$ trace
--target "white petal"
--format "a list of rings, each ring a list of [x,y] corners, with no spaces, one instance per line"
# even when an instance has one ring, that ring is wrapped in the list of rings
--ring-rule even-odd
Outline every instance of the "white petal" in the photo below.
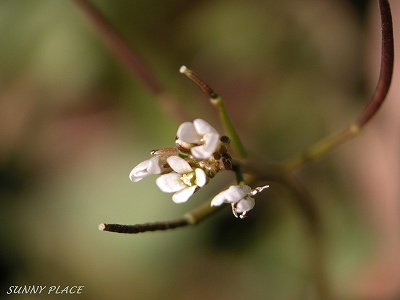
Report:
[[[249,197],[245,198],[247,199],[243,199],[238,202],[235,206],[235,209],[238,214],[240,214],[247,211],[251,210],[255,205],[255,201],[253,198]]]
[[[190,149],[191,153],[195,158],[200,159],[206,159],[210,157],[209,153],[203,151],[203,146],[197,146]]]
[[[193,194],[197,186],[193,185],[195,186],[187,187],[175,193],[172,198],[175,203],[182,203],[187,201]]]
[[[245,185],[235,185],[233,186],[232,186],[227,190],[225,195],[227,202],[231,203],[236,202],[243,198],[249,193],[250,193],[251,189],[249,186]]]
[[[144,161],[139,164],[130,172],[129,177],[132,182],[137,182],[144,178],[145,177],[151,175],[147,170],[150,160],[145,160],[147,161]]]
[[[235,186],[230,186],[230,188],[226,190],[221,192],[217,195],[215,196],[211,202],[211,206],[218,206],[222,204],[223,203],[235,203],[239,201],[245,197],[251,190],[250,186],[244,185],[246,186],[238,185],[233,185]]]
[[[156,182],[157,186],[161,189],[161,191],[169,193],[175,192],[185,188],[187,186],[180,180],[181,176],[182,175],[173,172],[172,173],[161,175],[161,176],[157,178]]]
[[[214,153],[217,149],[220,140],[219,135],[220,134],[212,133],[208,133],[210,134],[205,134],[203,138],[204,142],[204,150],[210,152]]]
[[[158,157],[152,157],[149,161],[148,168],[147,166],[147,171],[151,174],[160,174],[161,172],[160,162],[160,158]]]
[[[202,187],[206,184],[207,177],[205,173],[202,169],[198,168],[195,169],[196,179],[196,184],[197,186]]]
[[[195,129],[199,135],[204,135],[210,133],[218,134],[217,130],[214,128],[207,122],[201,119],[197,119],[193,121],[193,126],[194,124]]]
[[[181,124],[178,129],[177,134],[178,139],[182,140],[182,141],[190,144],[191,143],[199,143],[201,138],[202,137],[198,135],[194,126],[193,123],[189,122],[185,122]]]
[[[219,135],[217,134],[212,133],[210,134],[206,134],[204,137],[205,142],[204,145],[198,146],[191,148],[191,151],[192,155],[199,159],[208,159],[217,149],[219,141]]]
[[[188,173],[193,171],[193,170],[187,161],[184,160],[184,159],[177,156],[172,156],[168,158],[167,161],[171,168],[176,172],[180,174],[183,174]]]
[[[221,193],[220,193],[214,197],[211,202],[211,206],[219,206],[223,204],[225,199],[224,195]]]

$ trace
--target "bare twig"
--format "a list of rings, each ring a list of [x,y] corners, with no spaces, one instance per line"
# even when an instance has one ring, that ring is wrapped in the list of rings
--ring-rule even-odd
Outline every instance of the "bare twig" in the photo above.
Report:
[[[214,207],[210,206],[210,201],[203,203],[191,211],[187,212],[183,217],[173,220],[139,224],[132,225],[112,224],[107,224],[103,223],[98,226],[99,230],[120,233],[134,234],[152,231],[163,231],[191,225],[195,225],[212,215],[223,208],[225,206],[218,206]]]
[[[179,121],[187,120],[188,118],[185,113],[177,102],[175,97],[166,92],[159,81],[150,69],[144,62],[139,55],[135,53],[122,36],[107,20],[96,7],[95,7],[87,0],[72,0],[88,20],[108,48],[115,56],[119,60],[123,67],[127,68],[133,76],[137,79],[156,97],[165,113],[171,117],[171,119]]]
[[[131,48],[124,39],[112,25],[104,17],[99,10],[92,5],[88,0],[72,0],[80,9],[85,15],[111,52],[120,60],[124,67],[127,67],[131,73],[141,81],[152,93],[157,94],[161,93],[163,89],[162,86],[149,69],[143,62],[136,53],[133,52]]]
[[[173,229],[189,225],[187,219],[181,218],[183,219],[171,220],[172,221],[159,222],[139,224],[132,225],[112,224],[107,224],[103,223],[99,225],[99,230],[120,233],[133,234],[146,232],[164,230]]]
[[[393,72],[394,58],[394,48],[393,27],[390,6],[388,0],[379,0],[381,18],[382,38],[381,69],[377,87],[371,99],[362,112],[358,120],[342,131],[335,133],[316,143],[304,151],[291,157],[287,158],[284,162],[285,169],[289,172],[295,171],[309,162],[320,158],[326,155],[359,134],[363,128],[377,112],[384,101],[387,95],[391,82]]]
[[[357,124],[362,127],[374,116],[384,101],[388,92],[392,79],[394,60],[394,47],[393,28],[391,11],[389,3],[387,0],[380,0],[379,2],[381,18],[382,38],[381,66],[379,80],[375,91],[371,99],[358,119]]]
[[[216,109],[220,120],[227,134],[231,140],[231,143],[238,157],[242,159],[246,157],[247,155],[246,151],[241,141],[237,132],[234,128],[224,104],[222,97],[218,94],[203,80],[194,72],[185,66],[180,67],[180,72],[187,76],[191,80],[209,97],[210,102]]]

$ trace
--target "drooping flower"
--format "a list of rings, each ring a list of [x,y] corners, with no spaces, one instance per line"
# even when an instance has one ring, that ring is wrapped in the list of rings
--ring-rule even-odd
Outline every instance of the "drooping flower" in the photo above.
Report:
[[[183,152],[191,153],[195,158],[200,159],[207,159],[215,152],[216,152],[220,143],[220,139],[219,134],[216,129],[212,127],[209,123],[201,119],[197,119],[192,122],[186,122],[182,123],[178,129],[177,133],[177,137],[176,144],[179,150]]]
[[[268,187],[268,186],[259,187],[252,190],[250,186],[244,185],[233,185],[226,190],[221,192],[214,197],[211,202],[211,206],[219,206],[225,203],[230,203],[232,207],[232,211],[236,218],[237,217],[244,218],[247,214],[248,211],[252,209],[255,205],[255,200],[251,197],[257,193]]]
[[[161,173],[161,169],[159,161],[160,161],[159,157],[153,157],[149,159],[144,161],[139,164],[130,172],[129,177],[132,182],[137,182],[148,176],[152,175],[153,174],[159,174]]]
[[[175,193],[172,198],[175,203],[182,203],[187,201],[193,194],[197,189],[203,187],[207,182],[207,177],[204,171],[200,168],[193,169],[187,161],[177,156],[172,156],[167,158],[167,162],[174,172],[162,175],[156,180],[158,187],[164,192],[171,193]]]
[[[211,202],[211,206],[219,206],[223,204],[224,203],[236,203],[243,199],[244,198],[250,195],[251,189],[251,187],[246,185],[232,185],[226,190],[221,192],[214,197]]]
[[[162,149],[150,151],[153,156],[149,159],[144,161],[139,164],[130,172],[129,177],[132,182],[137,182],[148,176],[155,174],[162,174],[171,171],[171,169],[167,163],[167,158],[178,154],[177,150],[173,148],[164,148]]]

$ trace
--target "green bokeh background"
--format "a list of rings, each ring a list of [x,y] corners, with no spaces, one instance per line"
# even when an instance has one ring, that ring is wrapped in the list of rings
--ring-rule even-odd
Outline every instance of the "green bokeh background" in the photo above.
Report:
[[[227,209],[196,227],[128,236],[102,232],[96,228],[101,222],[132,224],[175,218],[221,191],[232,178],[229,174],[222,175],[184,204],[176,206],[169,196],[159,191],[152,177],[133,185],[127,175],[135,165],[149,157],[149,150],[173,146],[177,127],[182,120],[167,113],[158,100],[111,55],[72,1],[26,0],[0,2],[0,138],[0,207],[1,299],[10,285],[84,285],[82,299],[313,299],[314,287],[309,275],[309,243],[303,221],[288,191],[273,184],[246,220],[236,220]],[[253,160],[281,160],[303,149],[332,131],[343,128],[354,119],[368,98],[371,88],[365,86],[364,47],[367,18],[365,14],[366,2],[356,6],[349,1],[291,0],[212,1],[106,1],[92,1],[123,35],[147,64],[184,113],[183,120],[202,118],[221,130],[216,114],[200,91],[177,70],[184,64],[196,71],[224,97],[228,111]],[[340,152],[306,168],[301,174],[302,180],[318,201],[324,223],[325,254],[333,290],[344,297],[352,294],[352,281],[374,247],[374,241],[355,202],[357,195],[345,170]],[[44,296],[21,296],[17,299],[40,299]]]

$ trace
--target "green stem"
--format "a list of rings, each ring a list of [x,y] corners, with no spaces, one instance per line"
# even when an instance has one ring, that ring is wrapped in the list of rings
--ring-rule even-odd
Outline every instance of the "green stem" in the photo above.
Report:
[[[233,147],[239,158],[244,158],[248,155],[247,154],[243,145],[229,117],[224,104],[223,101],[222,97],[218,95],[217,94],[215,98],[210,98],[210,101],[213,106],[217,109],[218,115],[222,124],[224,128],[224,129],[231,140],[232,147]]]
[[[306,150],[287,159],[283,162],[284,168],[288,173],[292,172],[300,168],[310,161],[316,160],[326,155],[334,150],[346,142],[350,139],[354,137],[360,132],[361,128],[357,125],[353,124],[346,129],[340,132],[334,133],[334,134],[323,139],[310,147]]]
[[[196,73],[189,69],[185,66],[180,67],[180,72],[187,76],[191,80],[210,98],[211,103],[217,110],[219,118],[223,126],[226,133],[231,140],[231,144],[239,158],[245,158],[247,155],[244,147],[229,117],[221,96],[214,92],[214,90],[199,77]]]
[[[243,174],[239,165],[238,164],[234,164],[232,168],[232,170],[235,174],[236,178],[236,181],[238,185],[244,185],[246,184],[244,179]]]
[[[225,207],[223,206],[210,206],[210,202],[208,201],[203,203],[189,212],[184,215],[183,218],[187,221],[188,225],[195,225],[197,224],[204,219],[210,216]]]

